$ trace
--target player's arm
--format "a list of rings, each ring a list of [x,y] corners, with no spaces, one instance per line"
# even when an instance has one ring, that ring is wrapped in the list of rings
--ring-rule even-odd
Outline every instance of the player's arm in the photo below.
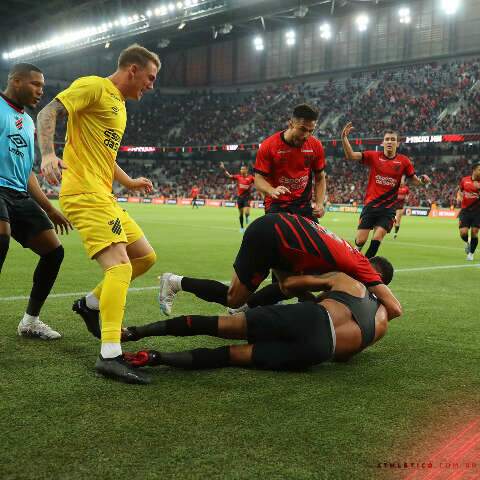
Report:
[[[254,184],[256,189],[260,192],[275,199],[276,199],[281,195],[290,193],[290,191],[287,187],[283,186],[273,187],[262,174],[255,173],[255,182]]]
[[[220,165],[220,167],[224,172],[227,177],[231,179],[232,177],[233,179],[233,175],[231,175],[226,169],[223,162],[221,162]]]
[[[429,176],[425,174],[418,176],[415,173],[413,176],[407,177],[410,182],[417,186],[425,186],[431,183],[431,180]]]
[[[389,320],[401,316],[403,312],[402,307],[400,303],[393,294],[389,287],[384,284],[380,284],[368,287],[368,290],[376,296],[379,301],[386,309]]]
[[[153,186],[152,182],[148,179],[144,177],[140,177],[133,179],[115,162],[114,179],[123,186],[129,190],[138,190],[143,191],[146,193],[151,193],[153,190]]]
[[[37,137],[42,158],[41,170],[47,181],[54,185],[59,185],[61,178],[61,170],[66,168],[61,160],[56,156],[54,146],[54,139],[57,117],[65,117],[69,114],[62,103],[55,98],[39,112],[37,118]]]
[[[33,170],[29,176],[27,188],[30,195],[40,206],[46,213],[53,223],[56,231],[60,230],[61,234],[65,233],[68,234],[69,229],[73,230],[73,227],[63,214],[59,210],[54,207],[42,190],[38,182],[38,180]]]
[[[288,297],[294,297],[306,292],[324,291],[329,290],[332,288],[335,282],[335,278],[338,274],[338,272],[330,272],[322,275],[305,275],[289,276],[279,280],[282,293]]]
[[[314,215],[318,217],[322,217],[325,213],[324,209],[326,190],[326,176],[324,170],[315,172],[314,198],[315,205],[313,211]]]
[[[363,157],[362,152],[354,152],[352,148],[348,139],[349,134],[353,128],[352,122],[348,122],[344,127],[341,134],[342,143],[346,158],[349,160],[361,161]]]

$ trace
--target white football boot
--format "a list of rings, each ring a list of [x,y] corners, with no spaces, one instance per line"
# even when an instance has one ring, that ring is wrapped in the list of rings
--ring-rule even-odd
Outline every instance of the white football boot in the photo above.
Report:
[[[17,328],[17,332],[19,336],[34,338],[39,338],[43,340],[53,340],[61,338],[61,334],[53,329],[48,325],[38,319],[33,321],[27,322],[21,321]]]
[[[164,273],[159,277],[160,281],[160,285],[158,299],[161,311],[166,315],[170,315],[176,293],[180,290],[176,284],[173,280],[176,275],[172,273]]]

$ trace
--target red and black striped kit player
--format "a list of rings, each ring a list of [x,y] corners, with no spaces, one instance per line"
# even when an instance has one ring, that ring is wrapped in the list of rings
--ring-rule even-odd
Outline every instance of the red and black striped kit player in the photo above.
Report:
[[[249,222],[251,193],[255,178],[248,174],[248,167],[244,165],[240,167],[240,174],[230,174],[226,169],[222,161],[219,166],[224,172],[226,176],[236,182],[237,194],[237,206],[239,210],[240,231],[243,233],[244,229],[244,214],[245,216],[247,226]]]
[[[289,212],[312,218],[321,217],[324,212],[323,205],[325,197],[326,183],[324,170],[325,166],[325,153],[321,142],[312,135],[318,119],[318,111],[303,103],[294,109],[292,118],[289,120],[288,129],[274,134],[262,142],[258,151],[255,164],[255,185],[258,190],[265,194],[265,213]]]
[[[366,254],[368,258],[375,256],[382,241],[386,234],[390,232],[394,223],[398,193],[403,175],[417,186],[430,183],[429,177],[425,175],[417,177],[413,166],[408,157],[397,153],[399,142],[397,133],[393,131],[385,132],[383,142],[383,152],[375,151],[354,152],[348,140],[348,135],[353,128],[349,121],[342,131],[342,142],[345,153],[347,159],[360,161],[370,168],[370,173],[362,212],[360,218],[355,242],[359,251],[368,239],[370,231],[374,230],[371,242]]]
[[[461,203],[461,210],[459,214],[459,231],[461,239],[466,243],[465,250],[467,254],[467,260],[472,261],[474,258],[474,253],[478,244],[478,233],[480,226],[480,164],[476,164],[473,168],[472,174],[468,176],[463,177],[460,182],[457,196],[457,200]],[[470,229],[470,241],[468,234]]]
[[[234,270],[230,286],[214,280],[185,277],[170,273],[163,274],[160,284],[159,302],[164,313],[170,314],[175,295],[178,291],[183,290],[194,294],[200,298],[230,307],[237,308],[247,303],[250,308],[263,305],[270,305],[281,299],[287,298],[284,286],[289,277],[303,275],[320,275],[332,272],[342,272],[362,283],[384,304],[393,301],[390,290],[385,286],[392,280],[393,268],[387,260],[381,257],[368,259],[349,244],[311,219],[298,215],[282,213],[280,214],[267,214],[255,220],[246,231],[233,266]],[[274,271],[280,281],[276,284],[271,284],[254,293],[269,274],[270,270]],[[278,299],[278,292],[284,295]]]

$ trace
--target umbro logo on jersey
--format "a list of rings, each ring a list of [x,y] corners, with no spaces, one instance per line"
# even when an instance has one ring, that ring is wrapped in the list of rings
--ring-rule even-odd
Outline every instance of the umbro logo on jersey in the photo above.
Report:
[[[16,117],[15,120],[15,124],[17,129],[21,130],[23,127],[23,119],[18,117]]]
[[[122,231],[122,227],[119,218],[114,219],[116,220],[112,220],[107,223],[110,225],[112,225],[112,229],[111,229],[114,234],[120,235]]]
[[[23,137],[19,134],[12,134],[14,135],[9,135],[7,136],[12,142],[15,146],[17,148],[23,148],[27,147],[27,144]]]

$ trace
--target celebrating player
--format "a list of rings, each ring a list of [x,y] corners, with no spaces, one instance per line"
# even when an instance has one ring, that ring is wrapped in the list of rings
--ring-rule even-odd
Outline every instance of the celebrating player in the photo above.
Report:
[[[0,96],[0,139],[2,146],[0,153],[0,272],[9,248],[10,236],[25,248],[29,248],[40,257],[33,276],[33,284],[26,312],[17,329],[19,335],[39,338],[45,340],[58,339],[62,335],[38,319],[41,309],[53,286],[64,257],[64,250],[54,230],[66,233],[72,228],[67,219],[50,202],[41,189],[33,169],[34,157],[34,139],[35,127],[32,118],[25,112],[24,107],[35,107],[43,96],[44,78],[40,69],[28,63],[20,63],[12,67],[8,76],[7,88]]]
[[[124,361],[120,344],[121,328],[128,288],[131,280],[146,272],[156,261],[155,253],[137,224],[117,203],[111,192],[114,179],[130,190],[152,191],[152,182],[142,177],[133,180],[115,162],[126,123],[125,99],[140,100],[144,93],[152,89],[161,63],[157,55],[136,44],[122,51],[119,57],[117,70],[108,78],[92,76],[77,79],[40,112],[38,119],[39,138],[42,157],[42,171],[49,182],[56,185],[62,180],[60,196],[61,207],[67,217],[79,232],[89,257],[96,260],[104,271],[103,281],[86,297],[76,301],[73,307],[74,311],[81,315],[92,333],[100,337],[99,312],[101,317],[101,351],[95,366],[98,373],[129,383],[149,383],[148,377],[134,370]],[[67,137],[63,161],[56,157],[53,144],[56,118],[63,115],[68,116]]]
[[[375,256],[385,235],[391,231],[394,221],[396,210],[396,204],[401,180],[404,175],[416,185],[427,185],[431,179],[426,175],[417,176],[410,160],[407,156],[397,153],[399,142],[397,133],[393,131],[385,131],[383,141],[383,152],[375,151],[354,152],[347,137],[353,128],[352,122],[348,122],[343,129],[341,134],[344,151],[347,159],[360,161],[371,169],[363,207],[355,241],[357,247],[360,251],[368,239],[370,230],[374,230],[370,245],[365,255],[370,258]]]
[[[390,311],[396,312],[399,307],[387,285],[393,277],[393,266],[383,257],[375,257],[369,260],[345,241],[312,220],[298,215],[286,214],[268,214],[255,220],[246,230],[241,246],[234,263],[234,271],[230,286],[214,280],[190,278],[168,273],[162,275],[160,285],[159,300],[162,311],[166,314],[170,314],[176,293],[182,290],[192,293],[205,300],[236,308],[246,303],[250,306],[269,305],[286,298],[285,289],[285,282],[291,275],[321,274],[334,271],[343,272],[366,285]],[[271,268],[278,276],[280,283],[267,286],[258,292],[264,298],[251,301],[252,295],[267,276]],[[278,299],[278,288],[284,294]]]
[[[397,237],[400,226],[404,208],[406,202],[409,194],[409,188],[405,181],[405,177],[402,178],[398,192],[396,206],[395,204],[396,211],[394,223],[394,239],[398,238]]]
[[[166,365],[189,369],[216,368],[231,366],[252,366],[257,368],[278,370],[306,368],[329,360],[345,361],[385,336],[389,320],[393,318],[364,285],[342,273],[335,272],[324,276],[290,277],[284,285],[290,294],[298,295],[307,289],[311,291],[325,291],[316,302],[304,302],[295,304],[260,307],[230,316],[204,316],[194,315],[182,316],[138,327],[129,327],[123,332],[122,339],[126,341],[134,341],[151,336],[179,336],[208,335],[222,338],[247,340],[249,344],[231,345],[212,349],[198,348],[189,351],[166,353],[153,350],[141,351],[135,354],[126,354],[129,361],[135,366],[156,365]]]
[[[228,178],[235,180],[237,184],[237,204],[239,212],[240,230],[243,234],[244,230],[244,214],[245,216],[245,224],[248,225],[250,213],[250,200],[251,190],[255,180],[253,176],[248,174],[248,167],[243,165],[240,167],[240,174],[233,175],[228,172],[221,161],[220,167]]]
[[[257,154],[255,166],[255,187],[265,195],[265,213],[287,212],[301,215],[312,219],[324,216],[324,203],[326,190],[325,165],[325,156],[322,143],[312,135],[316,127],[319,113],[309,105],[302,104],[295,107],[287,129],[276,133],[262,142]],[[314,182],[314,187],[312,196],[312,186]]]
[[[466,244],[465,249],[468,261],[473,261],[476,248],[478,244],[478,233],[480,226],[480,164],[475,164],[471,175],[463,177],[460,182],[457,194],[457,201],[461,203],[461,210],[459,214],[459,232],[462,239]],[[468,233],[470,228],[470,242]]]
[[[198,203],[197,205],[197,200],[200,190],[197,185],[194,185],[191,190],[190,195],[192,199],[191,205],[192,203],[192,208],[199,208]]]

